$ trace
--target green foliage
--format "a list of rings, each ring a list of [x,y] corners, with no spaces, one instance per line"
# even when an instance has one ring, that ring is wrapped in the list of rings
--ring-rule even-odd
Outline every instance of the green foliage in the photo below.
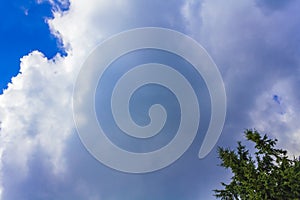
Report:
[[[224,189],[218,190],[214,190],[216,197],[225,200],[233,200],[237,199],[246,200],[292,200],[300,199],[300,161],[294,158],[293,160],[289,159],[285,150],[275,148],[277,140],[269,139],[266,134],[262,137],[256,130],[245,130],[245,137],[250,141],[255,142],[255,152],[251,155],[244,145],[239,141],[236,151],[219,147],[218,151],[221,161],[221,166],[232,171],[233,175],[229,184],[221,183]]]

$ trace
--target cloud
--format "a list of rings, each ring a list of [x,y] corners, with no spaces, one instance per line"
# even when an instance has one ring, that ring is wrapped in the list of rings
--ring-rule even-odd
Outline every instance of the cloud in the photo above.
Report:
[[[76,1],[71,1],[69,10],[55,9],[54,18],[48,20],[50,31],[60,39],[68,55],[64,57],[58,54],[52,59],[47,59],[42,52],[34,51],[21,59],[20,73],[12,79],[12,82],[0,97],[1,145],[1,181],[2,199],[8,200],[14,199],[120,199],[120,195],[125,199],[140,198],[146,195],[151,199],[156,196],[158,198],[172,195],[185,197],[194,195],[189,193],[190,188],[185,192],[173,189],[178,188],[180,184],[161,188],[160,184],[167,185],[170,179],[164,173],[146,177],[142,176],[131,176],[127,174],[118,173],[102,165],[88,154],[80,142],[75,130],[72,115],[72,100],[73,84],[82,63],[93,47],[112,34],[131,28],[145,26],[160,26],[178,28],[183,27],[180,18],[180,12],[181,2],[160,4],[161,1],[128,3],[129,1],[115,1],[91,1],[87,3]],[[178,178],[173,174],[179,169],[175,169],[168,174],[173,179]],[[182,180],[189,183],[190,176]],[[116,188],[121,188],[116,194]],[[195,159],[197,154],[195,149]]]
[[[265,13],[271,12],[279,10],[281,10],[287,6],[291,3],[292,3],[293,0],[279,1],[281,0],[263,0],[259,1],[257,0],[256,3],[256,5],[260,7]]]
[[[260,127],[262,122],[269,123],[269,119],[275,117],[270,112],[268,118],[263,114],[254,117],[252,113],[262,112],[262,108],[266,102],[257,103],[258,99],[263,99],[268,102],[272,101],[272,96],[275,95],[283,96],[275,91],[271,95],[270,91],[284,83],[280,88],[289,88],[290,93],[283,94],[293,100],[285,102],[286,106],[291,108],[293,111],[297,108],[297,104],[299,97],[297,90],[299,82],[299,58],[295,55],[299,54],[299,21],[293,19],[300,17],[298,12],[295,8],[299,6],[299,2],[295,1],[288,1],[283,5],[275,4],[278,6],[274,7],[272,2],[264,1],[263,5],[259,5],[252,1],[246,1],[238,2],[234,0],[224,2],[216,0],[214,1],[204,1],[199,8],[201,15],[201,26],[197,26],[198,17],[194,18],[193,13],[195,9],[189,10],[185,10],[185,16],[191,16],[187,20],[196,25],[189,27],[190,31],[207,49],[219,67],[224,77],[227,90],[228,104],[228,119],[226,124],[241,128]],[[295,125],[291,122],[286,124],[291,130],[285,133],[280,133],[283,135],[289,135],[292,131],[296,136],[299,130],[291,128]],[[288,137],[281,136],[282,142],[287,149],[289,149],[289,141]],[[261,130],[269,132],[279,131],[275,129],[269,129],[265,127]],[[295,138],[294,142],[300,144],[300,140]],[[269,10],[268,14],[264,11],[267,6]],[[269,127],[274,126],[275,120]],[[266,96],[267,93],[269,98],[262,98]],[[190,5],[191,1],[185,4]],[[293,119],[298,119],[294,115]]]
[[[51,173],[56,174],[64,171],[64,159],[62,155],[64,140],[70,135],[73,121],[69,113],[71,112],[71,102],[69,97],[72,93],[72,86],[69,74],[63,66],[64,59],[58,55],[53,60],[49,60],[40,52],[34,51],[21,59],[21,67],[19,75],[13,78],[12,82],[0,97],[1,139],[1,156],[2,160],[1,165],[2,179],[1,177],[2,186],[14,182],[21,182],[29,176],[30,169],[28,165],[36,149],[40,149],[45,155],[45,159],[50,163]]]
[[[184,199],[192,199],[212,196],[211,190],[216,188],[225,172],[219,170],[216,152],[212,152],[205,160],[198,160],[197,155],[200,144],[196,141],[184,156],[166,170],[152,174],[140,175],[130,175],[114,171],[104,166],[97,161],[85,150],[76,133],[72,117],[72,97],[73,85],[81,65],[91,50],[102,41],[113,34],[132,28],[147,26],[160,26],[175,29],[191,35],[206,48],[220,69],[224,79],[228,98],[228,117],[219,144],[223,146],[234,144],[240,133],[244,128],[254,127],[267,132],[281,140],[281,145],[295,154],[299,153],[299,140],[300,128],[297,124],[300,95],[297,89],[299,85],[299,57],[300,21],[294,19],[299,17],[297,1],[291,1],[283,6],[268,7],[269,13],[265,13],[265,8],[252,1],[221,0],[205,1],[145,1],[106,1],[93,0],[88,2],[78,1],[70,1],[70,10],[56,9],[53,18],[48,20],[50,31],[60,39],[68,55],[62,58],[59,54],[49,61],[41,52],[35,51],[22,58],[20,72],[0,97],[0,133],[1,177],[2,199],[121,199],[157,199],[161,198]],[[274,95],[278,96],[280,105],[273,100]],[[58,1],[63,5],[67,1]],[[51,1],[55,6],[57,1]]]
[[[252,119],[252,123],[256,124],[256,128],[261,131],[263,131],[279,140],[278,145],[280,147],[288,150],[291,157],[295,156],[297,158],[300,154],[299,142],[300,127],[298,122],[299,116],[299,104],[300,102],[296,92],[299,82],[298,80],[288,79],[283,79],[278,81],[274,84],[270,90],[266,91],[257,97],[255,107],[250,114]],[[278,96],[276,97],[274,101],[274,96]]]

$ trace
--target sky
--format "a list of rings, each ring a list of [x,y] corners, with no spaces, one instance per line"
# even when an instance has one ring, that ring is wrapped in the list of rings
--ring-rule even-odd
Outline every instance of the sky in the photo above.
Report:
[[[274,0],[227,0],[182,0],[178,1],[114,0],[109,1],[99,0],[78,1],[70,0],[49,0],[25,1],[0,1],[1,16],[0,29],[1,42],[0,79],[0,162],[0,200],[71,199],[105,200],[160,199],[190,200],[201,199],[214,199],[212,190],[221,188],[220,182],[229,180],[231,172],[218,166],[217,146],[234,148],[238,140],[243,140],[243,131],[247,128],[254,128],[279,140],[278,147],[288,150],[290,156],[300,156],[300,125],[298,121],[300,114],[300,57],[300,2],[295,0],[280,1]],[[129,29],[149,26],[173,29],[191,37],[203,46],[219,68],[225,86],[227,99],[227,114],[223,130],[217,144],[205,158],[199,159],[197,155],[209,121],[209,95],[202,79],[193,84],[199,85],[201,116],[200,126],[197,136],[188,150],[175,163],[158,171],[142,174],[125,173],[111,169],[99,162],[89,153],[80,140],[73,120],[72,99],[74,85],[82,64],[93,49],[102,42],[113,35]],[[171,116],[164,130],[169,133],[178,121],[178,104],[173,94],[161,87],[153,86],[148,88],[142,88],[132,98],[132,109],[144,112],[133,112],[132,116],[141,124],[147,123],[148,118],[142,118],[150,105],[156,103],[155,95],[165,95],[162,103]],[[108,137],[117,144],[128,148],[133,151],[145,151],[164,144],[174,136],[161,137],[155,145],[130,141],[125,138],[112,135]],[[99,86],[96,96],[99,102],[108,98],[100,90],[110,88],[112,81],[109,70],[103,86]],[[97,105],[97,118],[109,121],[105,105]],[[140,56],[146,60],[156,58],[157,52],[137,52],[136,56]],[[176,65],[177,58],[166,55],[165,59],[157,60],[166,64]],[[130,66],[133,59],[128,56],[123,62]],[[146,105],[140,102],[147,94],[154,98],[147,98]],[[107,129],[111,128],[109,124],[103,124]],[[151,96],[154,90],[159,91]]]

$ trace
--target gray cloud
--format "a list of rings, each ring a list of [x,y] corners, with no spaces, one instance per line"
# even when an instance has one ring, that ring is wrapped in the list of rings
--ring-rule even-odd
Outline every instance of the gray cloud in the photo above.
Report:
[[[82,62],[92,47],[110,35],[129,28],[144,26],[161,26],[175,29],[189,34],[199,41],[208,51],[220,69],[224,79],[228,98],[228,114],[223,133],[218,144],[224,146],[232,146],[241,136],[240,134],[244,128],[255,127],[268,132],[282,140],[281,145],[298,154],[300,128],[297,121],[299,117],[299,60],[300,21],[297,9],[299,5],[298,1],[290,1],[284,5],[275,6],[267,4],[259,5],[252,1],[192,1],[162,2],[157,0],[128,2],[124,1],[93,1],[89,2],[71,1],[70,11],[64,14],[57,12],[54,21],[49,21],[53,33],[59,33],[69,54],[66,58],[56,57],[55,61],[46,59],[37,51],[23,58],[21,67],[22,73],[17,76],[4,94],[0,96],[1,146],[1,171],[2,199],[117,199],[213,199],[211,190],[219,187],[219,183],[228,177],[228,172],[217,166],[218,162],[215,149],[204,160],[199,160],[197,156],[203,135],[198,135],[195,141],[186,154],[170,167],[154,173],[139,175],[124,174],[107,168],[93,158],[84,148],[77,135],[72,121],[71,96],[73,83]],[[280,109],[273,99],[274,94],[281,98],[282,105]],[[284,109],[284,115],[277,110]]]
[[[198,39],[208,50],[220,68],[225,80],[225,84],[227,89],[228,105],[228,120],[226,124],[229,129],[236,128],[235,132],[244,128],[259,127],[261,131],[265,131],[281,140],[281,146],[289,149],[291,140],[299,144],[299,140],[292,139],[288,135],[297,135],[298,129],[293,121],[285,122],[278,120],[268,120],[271,119],[277,119],[272,108],[267,112],[261,109],[271,102],[274,94],[281,96],[290,100],[286,100],[285,105],[297,113],[299,99],[299,92],[297,92],[299,85],[299,41],[299,20],[294,20],[300,18],[298,10],[299,2],[295,1],[286,1],[283,6],[272,1],[266,2],[259,6],[251,1],[235,2],[237,1],[207,1],[203,3],[201,12],[202,22],[202,27],[192,27],[191,30]],[[223,137],[227,137],[233,131],[224,132]],[[295,115],[291,118],[296,119],[298,114]],[[266,7],[271,12],[265,12]],[[294,147],[289,150],[295,152]],[[280,90],[274,88],[287,88]],[[256,113],[255,116],[251,113]]]

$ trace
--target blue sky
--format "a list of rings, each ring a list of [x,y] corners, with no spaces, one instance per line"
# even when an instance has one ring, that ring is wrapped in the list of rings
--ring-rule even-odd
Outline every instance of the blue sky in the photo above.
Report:
[[[42,199],[123,199],[127,200],[138,199],[214,199],[212,190],[220,187],[220,182],[228,180],[230,173],[218,166],[217,146],[234,147],[237,140],[243,140],[242,133],[245,128],[255,128],[279,140],[279,146],[288,150],[291,155],[300,155],[300,126],[298,122],[300,115],[300,58],[300,2],[295,0],[279,1],[230,0],[226,1],[217,0],[143,1],[104,1],[95,0],[85,1],[62,0],[24,1],[0,1],[1,15],[0,30],[1,39],[0,88],[5,90],[0,96],[0,175],[0,200],[31,199]],[[166,168],[155,172],[144,174],[129,174],[110,169],[97,161],[87,151],[79,138],[73,121],[72,104],[72,95],[74,84],[81,65],[94,47],[112,35],[128,29],[147,26],[155,26],[173,29],[188,35],[203,45],[218,67],[223,78],[227,96],[227,115],[224,128],[216,146],[204,159],[198,159],[197,155],[209,120],[209,97],[203,79],[196,83],[199,91],[201,114],[200,129],[192,145],[178,161]],[[165,100],[158,102],[165,105],[171,117],[167,123],[166,132],[172,131],[172,123],[178,123],[178,104],[170,92],[156,86],[142,88],[132,97],[133,117],[141,124],[146,123],[149,118],[143,117],[149,105],[156,103],[155,95],[163,95]],[[148,150],[163,144],[171,137],[156,139],[160,144],[149,145],[145,142],[128,147],[133,142],[126,138],[111,135],[112,140],[118,144],[138,151]],[[109,86],[103,88],[105,93],[97,92],[97,98],[106,100],[105,95],[113,81],[109,76],[115,76],[114,65],[103,82]],[[98,118],[110,121],[106,115],[109,111],[105,105],[98,105]],[[166,54],[164,58],[158,61],[176,65],[176,58]],[[137,52],[144,60],[154,57],[158,52]],[[121,62],[129,64],[135,61],[131,56]],[[119,130],[107,123],[105,129]],[[184,74],[189,72],[185,71],[187,67],[182,67]],[[152,97],[145,100],[145,94]],[[138,103],[144,99],[146,104]],[[159,91],[153,96],[154,89]],[[7,87],[8,82],[12,83]]]
[[[0,71],[1,73],[0,85],[1,91],[5,88],[12,77],[18,74],[20,66],[20,58],[34,50],[41,50],[48,58],[52,58],[57,52],[64,54],[64,50],[60,48],[59,41],[53,35],[49,34],[49,26],[45,23],[46,19],[53,17],[51,10],[53,9],[49,2],[38,3],[34,1],[27,1],[23,0],[18,2],[12,1],[1,1],[0,6],[1,12],[1,19],[7,19],[1,21],[0,31],[1,37],[1,50],[2,58]]]

